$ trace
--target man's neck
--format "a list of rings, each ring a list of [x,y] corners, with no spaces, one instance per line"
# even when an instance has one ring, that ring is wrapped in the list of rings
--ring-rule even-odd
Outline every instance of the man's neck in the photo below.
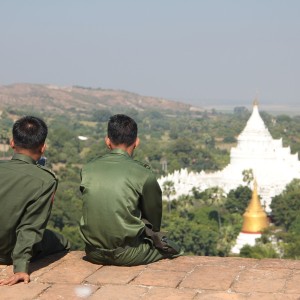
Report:
[[[132,156],[134,151],[134,147],[133,146],[129,146],[128,148],[128,146],[121,144],[123,145],[116,145],[118,146],[112,145],[111,146],[111,150],[116,149],[120,149],[126,152],[131,156]]]
[[[38,161],[40,159],[41,155],[41,153],[35,153],[27,149],[14,149],[14,152],[17,154],[22,154],[28,156],[34,160],[34,161]]]

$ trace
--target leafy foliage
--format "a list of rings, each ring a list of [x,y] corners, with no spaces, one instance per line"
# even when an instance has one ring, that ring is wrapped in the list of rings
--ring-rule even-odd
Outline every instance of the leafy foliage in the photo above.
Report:
[[[229,212],[242,214],[244,213],[251,198],[252,192],[248,186],[239,186],[234,190],[230,190],[227,196],[227,199],[225,203],[225,207]]]
[[[278,255],[275,250],[272,246],[271,244],[257,244],[259,245],[252,246],[246,245],[241,249],[240,254],[241,257],[256,258],[256,259],[269,258],[278,258]]]
[[[272,201],[271,206],[273,218],[275,225],[282,226],[287,230],[291,227],[294,222],[299,222],[300,214],[300,203],[299,199],[300,191],[300,179],[294,179],[291,183],[287,185],[285,190],[279,195],[274,197]]]

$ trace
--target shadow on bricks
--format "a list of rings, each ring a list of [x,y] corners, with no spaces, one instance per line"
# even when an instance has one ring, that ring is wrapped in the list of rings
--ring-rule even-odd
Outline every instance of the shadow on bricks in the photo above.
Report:
[[[29,273],[32,273],[40,269],[44,268],[53,263],[58,261],[68,254],[68,252],[62,252],[54,254],[45,257],[33,260],[30,264],[29,269]]]

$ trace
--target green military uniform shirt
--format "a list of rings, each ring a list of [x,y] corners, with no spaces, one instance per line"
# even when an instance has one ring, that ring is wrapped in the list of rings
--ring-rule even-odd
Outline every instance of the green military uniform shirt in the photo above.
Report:
[[[14,267],[14,272],[24,272],[28,273],[28,268],[29,262],[32,256],[32,250],[34,245],[42,240],[44,230],[47,224],[50,214],[53,199],[57,186],[57,180],[52,172],[41,166],[36,165],[36,162],[30,157],[20,154],[14,154],[12,160],[6,161],[0,161],[0,262],[4,263],[12,260]]]
[[[83,196],[83,214],[80,225],[81,234],[86,244],[101,249],[115,249],[119,247],[123,247],[135,245],[139,237],[144,231],[144,224],[140,218],[146,218],[153,226],[154,231],[159,231],[160,229],[162,214],[162,199],[161,190],[155,176],[150,169],[144,166],[130,157],[128,153],[120,149],[114,149],[110,153],[95,159],[83,167],[81,175],[82,175],[81,189]]]

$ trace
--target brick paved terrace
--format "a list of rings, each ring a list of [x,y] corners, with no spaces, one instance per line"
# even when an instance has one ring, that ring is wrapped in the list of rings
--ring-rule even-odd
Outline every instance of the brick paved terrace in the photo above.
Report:
[[[263,300],[267,299],[284,300],[300,299],[300,261],[294,260],[265,259],[261,260],[253,259],[191,256],[184,256],[171,260],[164,260],[144,266],[128,267],[105,266],[92,264],[84,260],[84,252],[74,251],[62,257],[57,255],[31,264],[31,280],[29,284],[20,283],[11,287],[5,286],[0,287],[0,300],[19,299],[53,300],[58,299],[138,299],[205,299],[209,300],[220,299],[256,299]],[[0,279],[12,275],[12,266],[0,266]]]

